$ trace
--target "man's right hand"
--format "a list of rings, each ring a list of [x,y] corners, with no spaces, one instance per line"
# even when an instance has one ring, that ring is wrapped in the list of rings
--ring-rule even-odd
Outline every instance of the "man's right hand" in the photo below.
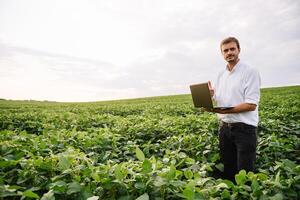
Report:
[[[214,95],[214,90],[212,86],[210,81],[208,81],[208,85],[211,97],[215,96]]]

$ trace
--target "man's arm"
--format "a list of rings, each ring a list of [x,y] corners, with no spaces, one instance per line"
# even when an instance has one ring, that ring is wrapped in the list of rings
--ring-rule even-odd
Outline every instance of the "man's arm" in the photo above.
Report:
[[[244,103],[242,103],[236,106],[231,109],[221,110],[223,109],[215,109],[211,110],[211,112],[223,114],[239,113],[243,112],[254,111],[256,108],[256,104]]]

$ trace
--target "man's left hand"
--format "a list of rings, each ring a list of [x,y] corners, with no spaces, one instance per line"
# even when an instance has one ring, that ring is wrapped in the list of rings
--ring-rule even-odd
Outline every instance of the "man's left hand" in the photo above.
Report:
[[[235,108],[227,109],[214,108],[212,111],[212,112],[221,114],[225,114],[232,113],[232,110]]]
[[[215,108],[208,112],[212,112],[222,114],[226,114],[239,113],[253,111],[256,109],[256,105],[255,104],[245,103],[240,103],[242,104],[237,105],[234,107],[230,109],[225,109]]]

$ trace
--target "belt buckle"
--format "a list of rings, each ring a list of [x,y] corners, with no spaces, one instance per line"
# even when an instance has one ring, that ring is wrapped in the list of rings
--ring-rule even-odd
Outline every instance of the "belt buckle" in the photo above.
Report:
[[[230,128],[234,127],[234,126],[238,124],[236,123],[231,123],[223,122],[222,120],[222,124]]]

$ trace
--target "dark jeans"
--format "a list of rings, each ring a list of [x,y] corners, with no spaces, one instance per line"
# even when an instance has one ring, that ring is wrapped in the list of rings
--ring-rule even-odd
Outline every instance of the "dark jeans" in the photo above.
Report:
[[[257,137],[256,135],[257,127],[253,126],[242,123],[233,123],[229,124],[227,123],[221,122],[219,132],[219,144],[221,161],[223,162],[224,166],[224,178],[229,180],[234,181],[234,177],[236,173],[243,169],[247,171],[254,171],[254,167],[256,156]]]

